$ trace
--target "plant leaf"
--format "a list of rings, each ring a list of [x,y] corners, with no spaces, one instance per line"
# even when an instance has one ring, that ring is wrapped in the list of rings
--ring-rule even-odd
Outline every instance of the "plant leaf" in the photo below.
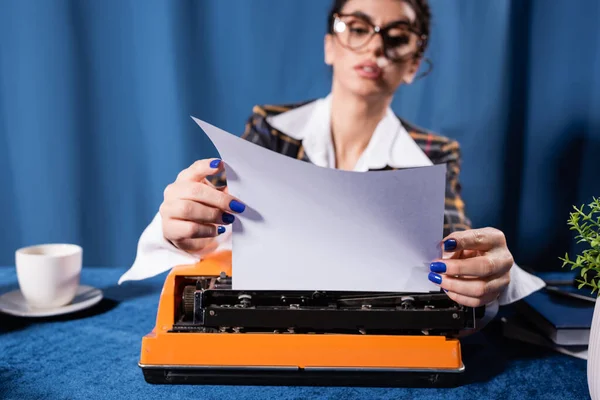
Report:
[[[574,232],[574,242],[588,247],[578,254],[574,255],[574,259],[570,258],[566,251],[564,258],[558,257],[563,262],[562,267],[565,267],[570,264],[572,270],[580,267],[581,270],[579,275],[585,279],[581,283],[580,288],[587,285],[600,292],[600,278],[592,278],[587,282],[587,273],[591,270],[600,272],[600,197],[593,197],[591,201],[586,204],[584,203],[579,206],[573,205],[566,222],[569,230]]]

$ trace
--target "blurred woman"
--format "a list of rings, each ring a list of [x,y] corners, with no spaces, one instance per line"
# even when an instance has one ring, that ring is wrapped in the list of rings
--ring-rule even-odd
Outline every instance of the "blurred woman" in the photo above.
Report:
[[[430,10],[427,0],[335,0],[328,18],[328,32],[324,39],[324,59],[333,71],[331,92],[324,98],[292,105],[256,106],[248,122],[243,137],[251,142],[282,154],[324,167],[362,172],[447,163],[447,174],[444,231],[444,255],[442,259],[431,261],[429,279],[444,289],[452,300],[468,306],[487,306],[492,310],[499,304],[511,303],[542,287],[544,282],[515,265],[503,233],[495,228],[472,229],[460,192],[460,148],[456,141],[424,130],[395,115],[390,107],[394,95],[400,86],[412,84],[422,63],[430,34]],[[223,171],[222,164],[217,158],[198,161],[180,173],[176,180],[166,188],[163,202],[157,215],[140,239],[137,258],[133,268],[121,279],[136,279],[145,274],[144,270],[151,267],[165,269],[181,263],[194,263],[205,255],[230,245],[231,223],[245,208],[243,201],[230,195],[225,188],[212,185],[207,178]]]

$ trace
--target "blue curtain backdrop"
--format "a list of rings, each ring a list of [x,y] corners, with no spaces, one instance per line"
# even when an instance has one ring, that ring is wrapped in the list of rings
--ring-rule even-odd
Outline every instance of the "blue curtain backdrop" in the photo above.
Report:
[[[323,37],[330,0],[143,0],[0,0],[0,264],[13,264],[16,247],[45,242],[73,242],[83,245],[85,265],[131,265],[139,236],[161,203],[163,188],[194,160],[217,155],[215,149],[190,119],[191,114],[239,135],[254,104],[294,102],[327,95],[330,85],[330,72],[323,62]],[[394,102],[394,111],[416,123],[461,141],[464,158],[462,180],[468,212],[476,226],[492,225],[504,230],[518,262],[540,269],[558,268],[557,257],[574,245],[566,224],[571,205],[583,203],[600,194],[600,27],[600,2],[594,0],[431,0],[434,19],[429,55],[435,66],[430,76],[400,91]]]

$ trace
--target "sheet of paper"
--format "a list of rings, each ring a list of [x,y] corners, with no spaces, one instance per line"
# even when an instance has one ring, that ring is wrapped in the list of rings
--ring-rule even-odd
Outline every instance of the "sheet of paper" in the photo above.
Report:
[[[439,165],[392,171],[354,172],[319,167],[261,147],[202,121],[194,118],[216,147],[224,163],[229,191],[247,205],[246,211],[236,217],[233,227],[232,252],[232,287],[237,290],[312,290],[403,291],[425,292],[440,289],[427,279],[430,261],[441,256],[440,242],[443,238],[443,219],[446,165]]]

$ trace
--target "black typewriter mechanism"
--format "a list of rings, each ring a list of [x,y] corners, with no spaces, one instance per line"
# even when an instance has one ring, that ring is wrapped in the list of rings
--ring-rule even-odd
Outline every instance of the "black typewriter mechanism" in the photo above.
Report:
[[[434,335],[452,336],[462,330],[475,328],[475,320],[483,315],[484,308],[472,308],[463,306],[453,301],[444,292],[416,293],[320,291],[304,291],[232,290],[231,277],[222,274],[218,277],[187,277],[179,282],[180,299],[176,307],[176,319],[171,332],[236,333],[268,332],[273,333],[334,333],[357,334]]]

